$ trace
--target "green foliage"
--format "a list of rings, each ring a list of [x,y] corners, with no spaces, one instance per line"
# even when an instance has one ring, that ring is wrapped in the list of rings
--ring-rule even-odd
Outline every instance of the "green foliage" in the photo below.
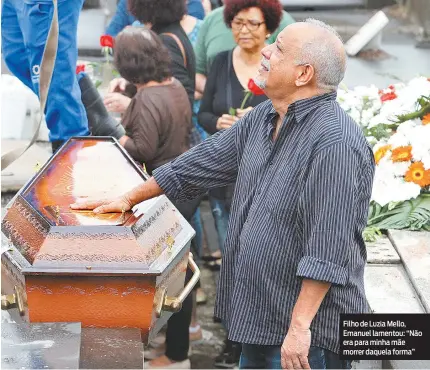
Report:
[[[363,234],[366,241],[372,241],[371,239],[377,237],[377,232],[381,230],[395,229],[422,230],[430,231],[430,194],[426,193],[423,193],[415,199],[413,199],[395,204],[390,204],[383,207],[372,201],[369,208],[368,220],[367,227]]]

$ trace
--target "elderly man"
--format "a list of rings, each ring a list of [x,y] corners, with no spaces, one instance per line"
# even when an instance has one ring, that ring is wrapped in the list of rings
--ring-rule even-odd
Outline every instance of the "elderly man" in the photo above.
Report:
[[[154,177],[124,196],[112,201],[79,203],[71,207],[93,209],[95,213],[127,210],[137,203],[164,193],[174,199],[190,199],[211,188],[224,186],[237,180],[218,288],[215,314],[227,323],[230,339],[244,344],[240,367],[248,368],[349,368],[351,364],[338,358],[340,313],[362,313],[370,310],[365,296],[363,277],[367,254],[361,232],[365,228],[374,172],[373,155],[359,127],[336,103],[336,90],[345,72],[345,52],[340,38],[330,27],[319,21],[309,20],[285,27],[275,43],[263,49],[262,65],[256,80],[271,100],[256,107],[229,129],[218,133],[172,162],[154,171]]]

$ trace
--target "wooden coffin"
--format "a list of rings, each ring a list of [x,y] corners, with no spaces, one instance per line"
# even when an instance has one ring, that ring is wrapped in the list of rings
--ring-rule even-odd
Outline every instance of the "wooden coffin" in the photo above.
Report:
[[[199,272],[189,255],[190,241],[196,233],[167,198],[163,196],[141,203],[127,213],[96,215],[91,211],[72,211],[68,205],[81,198],[109,198],[118,196],[147,180],[148,176],[133,161],[114,138],[71,138],[36,174],[34,178],[22,189],[8,207],[2,222],[2,237],[8,244],[8,250],[2,254],[2,308],[17,307],[26,322],[81,322],[83,327],[136,327],[141,329],[143,338],[150,339],[164,324],[173,312],[181,309],[181,303],[199,278]],[[188,264],[194,272],[194,276],[184,289],[185,274]]]

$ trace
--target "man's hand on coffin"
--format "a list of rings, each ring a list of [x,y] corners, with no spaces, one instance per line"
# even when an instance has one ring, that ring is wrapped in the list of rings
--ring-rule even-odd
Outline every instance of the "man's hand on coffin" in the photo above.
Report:
[[[129,211],[133,206],[126,196],[124,196],[114,199],[98,200],[94,200],[78,201],[75,203],[70,205],[71,209],[78,210],[93,210],[93,212],[97,214],[108,213],[117,213]]]
[[[164,192],[162,188],[157,184],[153,176],[144,183],[135,187],[130,191],[122,196],[115,199],[93,200],[79,200],[73,204],[70,205],[71,209],[78,210],[93,210],[94,213],[112,213],[125,212],[131,210],[136,205],[146,200],[162,195]]]
[[[123,113],[125,112],[130,104],[131,100],[130,98],[120,93],[115,92],[113,93],[108,93],[105,97],[103,101],[104,104],[108,112]]]

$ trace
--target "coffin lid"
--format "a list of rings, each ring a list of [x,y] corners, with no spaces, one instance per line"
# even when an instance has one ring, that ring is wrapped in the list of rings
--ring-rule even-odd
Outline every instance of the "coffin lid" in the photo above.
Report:
[[[128,212],[97,215],[90,211],[74,211],[68,206],[79,199],[109,199],[117,197],[146,181],[148,177],[113,137],[81,137],[70,139],[36,174],[33,178],[20,192],[2,220],[2,231],[9,240],[11,251],[4,254],[13,259],[18,254],[22,255],[29,264],[21,265],[23,273],[70,274],[160,274],[169,263],[192,238],[194,231],[167,198],[163,196],[141,203]],[[21,256],[15,260],[22,260]]]

